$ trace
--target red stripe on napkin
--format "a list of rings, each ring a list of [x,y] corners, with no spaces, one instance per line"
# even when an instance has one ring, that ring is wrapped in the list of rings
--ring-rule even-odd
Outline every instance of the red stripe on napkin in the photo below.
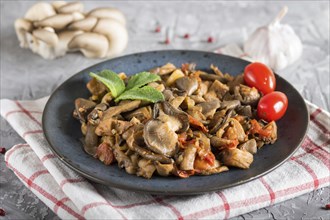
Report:
[[[6,113],[4,117],[7,119],[9,115],[16,113],[24,113],[24,111],[20,110],[12,110],[14,111],[10,111]],[[39,111],[29,111],[30,113],[43,114],[43,112]]]
[[[18,102],[20,101],[14,101],[15,103],[22,111],[24,113],[33,121],[35,122],[40,126],[42,126],[40,122],[26,109]]]
[[[14,171],[17,176],[22,180],[30,187],[37,191],[38,192],[46,198],[56,204],[60,201],[55,198],[55,197],[46,191],[41,187],[35,183],[34,182],[30,182],[29,184],[29,179],[21,173],[10,164],[8,162],[7,166]],[[61,204],[58,206],[65,210],[72,215],[79,219],[84,219],[83,216],[80,215],[73,210],[71,208],[64,204]]]
[[[56,155],[51,153],[52,154],[48,154],[44,156],[41,158],[41,162],[44,163],[46,160],[58,157]]]
[[[273,205],[276,197],[274,192],[271,187],[265,180],[262,176],[261,178],[258,179],[261,181],[261,182],[265,187],[269,193],[270,199],[270,204]]]
[[[25,147],[29,147],[29,145],[27,144],[17,144],[16,146],[15,144],[15,149],[10,151],[7,153],[6,152],[5,158],[6,156],[5,162],[6,160],[6,164],[8,167],[8,161],[12,154],[18,150]]]
[[[174,206],[169,203],[164,202],[164,200],[163,199],[159,197],[155,197],[154,199],[155,201],[163,206],[170,208],[177,217],[178,220],[182,220],[183,219],[182,215]]]
[[[38,134],[43,133],[43,130],[30,130],[32,131],[28,131],[22,134],[22,136],[24,139],[27,135],[32,134]]]
[[[78,178],[73,178],[75,179],[65,179],[61,181],[59,185],[61,189],[62,189],[65,184],[70,183],[74,183],[83,182],[86,180]]]
[[[60,200],[54,205],[53,209],[55,213],[57,213],[59,208],[60,207],[66,202],[70,200],[68,197],[66,197]]]
[[[300,165],[305,168],[305,169],[310,175],[313,179],[314,183],[314,188],[317,189],[319,185],[319,181],[313,169],[310,168],[310,166],[300,160],[296,159],[297,160],[293,160]]]
[[[102,205],[106,205],[111,207],[114,208],[114,206],[110,203],[107,201],[105,202],[96,202],[90,203],[84,206],[81,211],[81,212],[84,216],[85,214],[89,209],[97,207]],[[122,217],[122,218],[126,220],[127,219],[123,214],[123,213],[116,209],[113,210],[116,210]]]
[[[219,195],[223,202],[224,203],[225,215],[224,219],[228,219],[228,218],[230,214],[230,205],[229,205],[226,197],[225,196],[222,192],[218,192],[220,193],[216,193]]]
[[[326,134],[330,134],[330,131],[318,120],[316,116],[320,113],[322,112],[322,110],[318,108],[319,109],[317,109],[310,115],[310,119],[314,124],[318,126],[321,131]]]

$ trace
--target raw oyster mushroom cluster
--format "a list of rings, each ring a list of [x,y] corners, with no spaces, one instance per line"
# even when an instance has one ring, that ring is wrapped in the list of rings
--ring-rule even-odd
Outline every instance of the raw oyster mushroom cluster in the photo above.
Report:
[[[126,21],[122,12],[114,8],[97,8],[85,13],[83,11],[84,5],[79,2],[72,2],[56,1],[51,3],[41,2],[34,5],[28,10],[23,18],[20,18],[15,21],[15,29],[22,48],[29,48],[34,52],[46,59],[53,59],[65,55],[67,52],[80,51],[88,58],[102,58],[115,56],[119,54],[126,48],[128,40],[128,35],[126,27]]]

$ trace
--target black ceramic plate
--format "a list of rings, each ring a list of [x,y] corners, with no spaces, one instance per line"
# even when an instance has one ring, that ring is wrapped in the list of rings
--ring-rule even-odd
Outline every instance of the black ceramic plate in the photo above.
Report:
[[[284,117],[277,122],[278,128],[278,139],[275,144],[264,146],[254,157],[254,161],[249,170],[244,170],[232,168],[228,171],[218,175],[204,176],[195,176],[185,179],[174,177],[164,177],[154,176],[148,180],[134,175],[130,175],[116,165],[106,166],[91,156],[85,153],[79,140],[82,136],[80,129],[80,123],[72,117],[74,106],[74,100],[79,97],[89,97],[89,93],[85,87],[90,78],[88,75],[91,71],[96,72],[105,69],[109,69],[119,72],[124,72],[129,75],[163,65],[170,62],[180,67],[182,63],[193,62],[197,63],[197,69],[209,70],[210,64],[216,65],[224,72],[234,75],[242,73],[245,67],[249,62],[232,57],[206,52],[173,50],[175,51],[156,51],[129,55],[105,61],[79,72],[61,85],[51,96],[45,108],[43,116],[43,127],[46,138],[55,154],[69,167],[91,180],[114,187],[130,190],[158,194],[170,194],[174,195],[193,194],[214,191],[242,184],[257,178],[275,169],[288,159],[298,148],[304,138],[308,125],[308,112],[304,101],[296,89],[280,76],[276,75],[277,85],[276,90],[284,92],[287,96],[289,101],[289,107]]]

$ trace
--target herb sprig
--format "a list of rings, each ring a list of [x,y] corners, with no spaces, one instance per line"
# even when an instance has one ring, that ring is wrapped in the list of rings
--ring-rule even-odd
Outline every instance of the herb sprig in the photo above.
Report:
[[[141,100],[148,101],[154,103],[165,100],[163,94],[154,88],[146,84],[156,81],[161,80],[160,76],[153,74],[149,72],[141,72],[134,75],[128,80],[126,88],[124,82],[114,71],[108,70],[104,70],[96,74],[92,72],[90,74],[91,77],[94,77],[105,85],[110,91],[112,95],[115,99],[115,103],[121,100]]]

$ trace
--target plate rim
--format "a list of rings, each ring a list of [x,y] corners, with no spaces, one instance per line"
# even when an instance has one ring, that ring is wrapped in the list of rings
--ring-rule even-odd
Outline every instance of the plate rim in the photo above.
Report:
[[[113,183],[109,183],[109,182],[95,177],[74,166],[68,161],[65,158],[60,152],[58,152],[52,144],[48,132],[45,131],[46,123],[46,116],[49,108],[49,104],[57,91],[61,89],[61,87],[77,75],[82,73],[89,69],[100,65],[104,63],[125,57],[149,53],[170,52],[204,53],[208,53],[214,55],[229,57],[237,59],[242,60],[248,63],[252,63],[250,62],[236,57],[220,54],[214,53],[209,51],[195,50],[190,50],[174,49],[172,50],[156,50],[133,53],[128,54],[114,58],[111,58],[97,63],[87,67],[74,74],[68,78],[57,87],[52,93],[47,101],[43,111],[42,118],[42,127],[44,136],[49,145],[52,152],[67,166],[84,177],[94,182],[121,189],[126,190],[143,193],[149,193],[159,195],[196,195],[205,193],[218,191],[226,189],[240,185],[257,179],[268,174],[276,169],[285,163],[300,147],[302,143],[305,139],[310,125],[309,111],[308,110],[307,105],[304,99],[294,86],[281,76],[274,72],[276,78],[280,78],[292,87],[302,100],[304,104],[304,111],[307,112],[306,117],[306,127],[302,136],[297,145],[290,154],[287,155],[284,159],[267,170],[259,174],[243,180],[239,181],[215,188],[207,189],[198,191],[198,192],[187,189],[183,191],[182,190],[178,191],[174,190],[169,191],[159,190],[145,190],[135,189],[129,186]],[[201,178],[204,176],[198,176]]]

